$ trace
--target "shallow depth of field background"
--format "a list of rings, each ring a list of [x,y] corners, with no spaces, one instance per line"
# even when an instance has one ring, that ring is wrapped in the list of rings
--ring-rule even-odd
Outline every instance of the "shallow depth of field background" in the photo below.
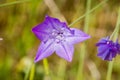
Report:
[[[29,72],[31,66],[34,60],[35,54],[36,56],[37,49],[40,44],[40,40],[38,40],[31,30],[34,26],[40,23],[44,20],[45,15],[49,15],[53,17],[59,18],[62,21],[66,21],[68,25],[69,24],[73,22],[76,19],[84,14],[85,14],[86,6],[86,1],[88,0],[33,0],[21,3],[2,7],[0,7],[0,35],[3,39],[0,43],[0,80],[24,80],[24,76],[25,77],[27,72]],[[110,0],[98,8],[90,14],[90,18],[89,29],[88,34],[92,36],[91,38],[86,41],[87,45],[84,64],[83,75],[85,80],[105,80],[107,71],[107,68],[108,62],[102,60],[96,56],[97,52],[97,49],[95,45],[98,40],[103,37],[108,36],[111,34],[114,29],[116,24],[118,7],[120,5],[120,1],[118,0]],[[51,55],[53,56],[48,57],[48,59],[50,70],[52,80],[75,80],[76,78],[77,73],[78,69],[80,54],[81,43],[75,45],[75,50],[73,60],[71,63],[67,62],[60,58],[55,54]],[[43,61],[39,61],[39,62],[35,64],[35,73],[34,80],[48,80],[45,75],[44,70]],[[114,65],[113,68],[112,80],[120,80],[120,56],[118,55],[115,59]],[[84,18],[78,22],[74,25],[71,27],[77,28],[83,30],[84,24]],[[91,9],[97,5],[104,0],[91,0]],[[16,0],[0,0],[0,4],[8,3]],[[29,80],[29,73],[28,75],[28,80]]]

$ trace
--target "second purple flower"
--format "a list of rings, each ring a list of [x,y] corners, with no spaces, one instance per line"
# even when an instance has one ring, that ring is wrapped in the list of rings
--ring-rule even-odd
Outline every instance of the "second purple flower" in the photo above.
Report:
[[[114,42],[113,41],[108,38],[110,37],[105,37],[107,38],[103,38],[96,44],[98,48],[98,52],[97,56],[103,59],[104,60],[106,60],[111,61],[120,51],[120,44],[118,44],[118,41]]]

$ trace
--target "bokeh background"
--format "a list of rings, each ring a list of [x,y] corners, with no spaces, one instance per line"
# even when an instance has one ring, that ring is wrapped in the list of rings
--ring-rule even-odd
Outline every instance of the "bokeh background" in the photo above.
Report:
[[[53,17],[59,18],[62,21],[66,21],[68,25],[78,18],[84,14],[85,14],[86,8],[86,1],[88,0],[29,0],[24,2],[16,4],[0,7],[0,37],[4,39],[0,41],[0,80],[29,80],[30,73],[32,64],[33,64],[34,58],[36,54],[38,46],[40,45],[40,40],[38,40],[31,30],[34,26],[40,23],[44,20],[45,16],[45,15],[49,15]],[[109,0],[104,4],[91,13],[90,12],[90,17],[88,34],[92,36],[92,38],[86,41],[87,45],[85,57],[84,64],[83,72],[84,80],[105,80],[108,66],[108,61],[104,61],[99,58],[96,56],[97,52],[97,49],[95,45],[100,38],[108,36],[112,33],[115,27],[118,14],[117,12],[120,4],[120,0]],[[51,80],[76,80],[76,76],[78,72],[78,70],[80,54],[81,43],[75,45],[75,50],[73,60],[71,63],[64,60],[60,58],[55,54],[51,55],[53,56],[48,57],[49,67],[51,76]],[[49,80],[46,76],[44,70],[43,61],[39,61],[39,62],[35,64],[35,68],[34,79],[32,80]],[[112,80],[120,80],[120,56],[118,55],[115,59],[114,66],[113,64],[113,69]],[[84,26],[84,19],[83,17],[80,21],[70,27],[74,27],[83,30]],[[91,9],[95,7],[97,5],[104,0],[91,0]],[[0,5],[3,4],[12,2],[17,0],[0,0]]]

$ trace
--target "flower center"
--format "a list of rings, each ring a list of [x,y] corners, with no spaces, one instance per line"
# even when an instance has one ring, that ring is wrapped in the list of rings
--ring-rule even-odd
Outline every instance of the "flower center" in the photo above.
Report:
[[[51,36],[51,38],[55,40],[56,43],[61,43],[59,42],[65,41],[65,37],[64,32],[63,30],[57,31],[58,30],[53,30]]]

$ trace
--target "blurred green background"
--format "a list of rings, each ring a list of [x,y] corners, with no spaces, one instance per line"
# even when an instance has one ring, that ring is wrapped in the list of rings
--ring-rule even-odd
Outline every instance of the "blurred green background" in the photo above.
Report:
[[[0,7],[0,37],[4,39],[0,41],[0,80],[24,80],[24,79],[28,80],[31,78],[29,78],[31,67],[33,63],[35,55],[36,55],[37,49],[40,44],[40,40],[38,40],[31,30],[34,26],[40,23],[44,20],[45,15],[49,15],[53,17],[59,18],[61,21],[65,21],[69,24],[73,22],[76,19],[84,14],[85,14],[86,8],[86,1],[88,0],[29,0],[24,2],[6,6]],[[120,2],[119,0],[110,0],[104,4],[91,13],[90,16],[89,30],[88,32],[92,37],[91,39],[87,40],[87,47],[85,57],[83,74],[85,80],[105,80],[106,77],[107,69],[108,62],[102,60],[96,56],[97,52],[97,49],[95,45],[98,40],[103,37],[108,36],[112,33],[115,27],[117,18],[117,13]],[[78,43],[80,44],[75,45],[75,50],[73,60],[71,63],[65,61],[54,54],[52,56],[48,57],[49,67],[50,65],[51,80],[71,80],[75,80],[78,69],[80,54],[80,47],[82,43]],[[44,69],[43,63],[44,62],[40,61],[39,62],[35,64],[35,68],[34,79],[32,80],[50,80],[45,74]],[[116,56],[113,68],[112,80],[120,80],[120,56]],[[84,24],[84,18],[77,22],[75,25],[71,26],[82,30],[83,30]],[[91,0],[91,9],[97,5],[104,0]],[[18,0],[0,0],[0,5],[3,4],[13,2]],[[22,1],[24,0],[20,0],[18,1]]]

